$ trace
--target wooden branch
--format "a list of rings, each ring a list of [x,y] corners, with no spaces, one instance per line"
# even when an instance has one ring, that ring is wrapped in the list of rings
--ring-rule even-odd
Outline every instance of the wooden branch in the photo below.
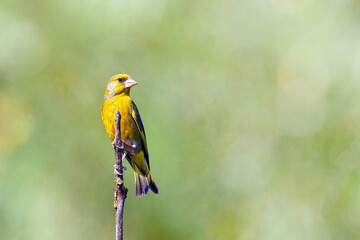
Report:
[[[114,147],[115,153],[116,163],[114,166],[114,172],[116,179],[115,197],[114,206],[116,210],[116,240],[123,240],[123,215],[125,199],[126,198],[128,189],[124,187],[123,178],[123,173],[122,158],[125,153],[124,153],[121,140],[121,129],[120,127],[121,115],[118,110],[116,110],[115,119],[115,143]]]

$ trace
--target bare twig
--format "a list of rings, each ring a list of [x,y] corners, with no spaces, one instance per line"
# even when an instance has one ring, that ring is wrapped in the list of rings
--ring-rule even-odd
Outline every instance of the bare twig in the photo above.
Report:
[[[121,121],[121,115],[118,110],[116,110],[115,119],[115,147],[114,145],[116,162],[114,166],[114,173],[116,177],[116,182],[115,197],[114,206],[116,210],[116,240],[123,240],[123,216],[124,204],[128,189],[124,187],[123,178],[123,174],[122,157],[124,153],[123,149],[122,149],[120,121]]]

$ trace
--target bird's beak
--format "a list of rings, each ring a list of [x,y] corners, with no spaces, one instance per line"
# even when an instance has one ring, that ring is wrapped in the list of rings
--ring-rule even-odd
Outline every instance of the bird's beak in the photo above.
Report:
[[[130,88],[136,85],[137,84],[139,83],[137,82],[131,78],[128,78],[124,83],[124,87],[126,88]]]

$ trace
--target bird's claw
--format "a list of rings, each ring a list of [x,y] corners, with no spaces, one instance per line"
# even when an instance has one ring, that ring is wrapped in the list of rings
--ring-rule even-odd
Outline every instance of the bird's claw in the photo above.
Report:
[[[124,149],[124,147],[122,143],[121,144],[117,146],[116,141],[116,139],[114,139],[114,140],[111,144],[114,149],[116,146],[121,149]],[[122,140],[121,140],[122,142],[124,141]]]
[[[122,140],[123,149],[128,153],[128,154],[133,155],[136,153],[136,146],[135,144],[131,144],[127,142]]]
[[[123,174],[124,173],[120,173],[118,169],[115,167],[115,166],[114,164],[115,169],[114,167],[114,175],[119,175],[119,176]],[[122,166],[124,172],[125,171],[128,169],[124,166]]]
[[[136,146],[135,144],[131,144],[121,139],[121,144],[118,146],[117,147],[124,150],[130,154],[130,155],[134,155],[136,152]],[[116,139],[114,139],[114,141],[110,144],[114,147],[112,148],[115,148],[117,144],[116,143]]]
[[[114,175],[119,176],[123,174],[124,173],[120,173],[115,167],[114,170]]]
[[[123,147],[124,149],[128,154],[133,155],[137,152],[137,149],[135,144],[131,144],[124,141],[123,144],[124,142]]]

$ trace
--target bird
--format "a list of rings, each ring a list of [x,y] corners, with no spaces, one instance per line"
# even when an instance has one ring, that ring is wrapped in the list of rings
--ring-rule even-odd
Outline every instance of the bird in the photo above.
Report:
[[[150,171],[149,156],[146,139],[145,130],[137,107],[134,102],[130,97],[130,89],[138,83],[127,74],[118,74],[112,77],[111,77],[106,86],[103,106],[101,116],[104,125],[114,147],[115,141],[115,114],[117,109],[120,112],[121,118],[120,124],[121,140],[124,150],[124,154],[134,171],[135,185],[135,192],[137,198],[142,195],[146,195],[149,189],[154,193],[158,194],[159,190],[151,176]]]

